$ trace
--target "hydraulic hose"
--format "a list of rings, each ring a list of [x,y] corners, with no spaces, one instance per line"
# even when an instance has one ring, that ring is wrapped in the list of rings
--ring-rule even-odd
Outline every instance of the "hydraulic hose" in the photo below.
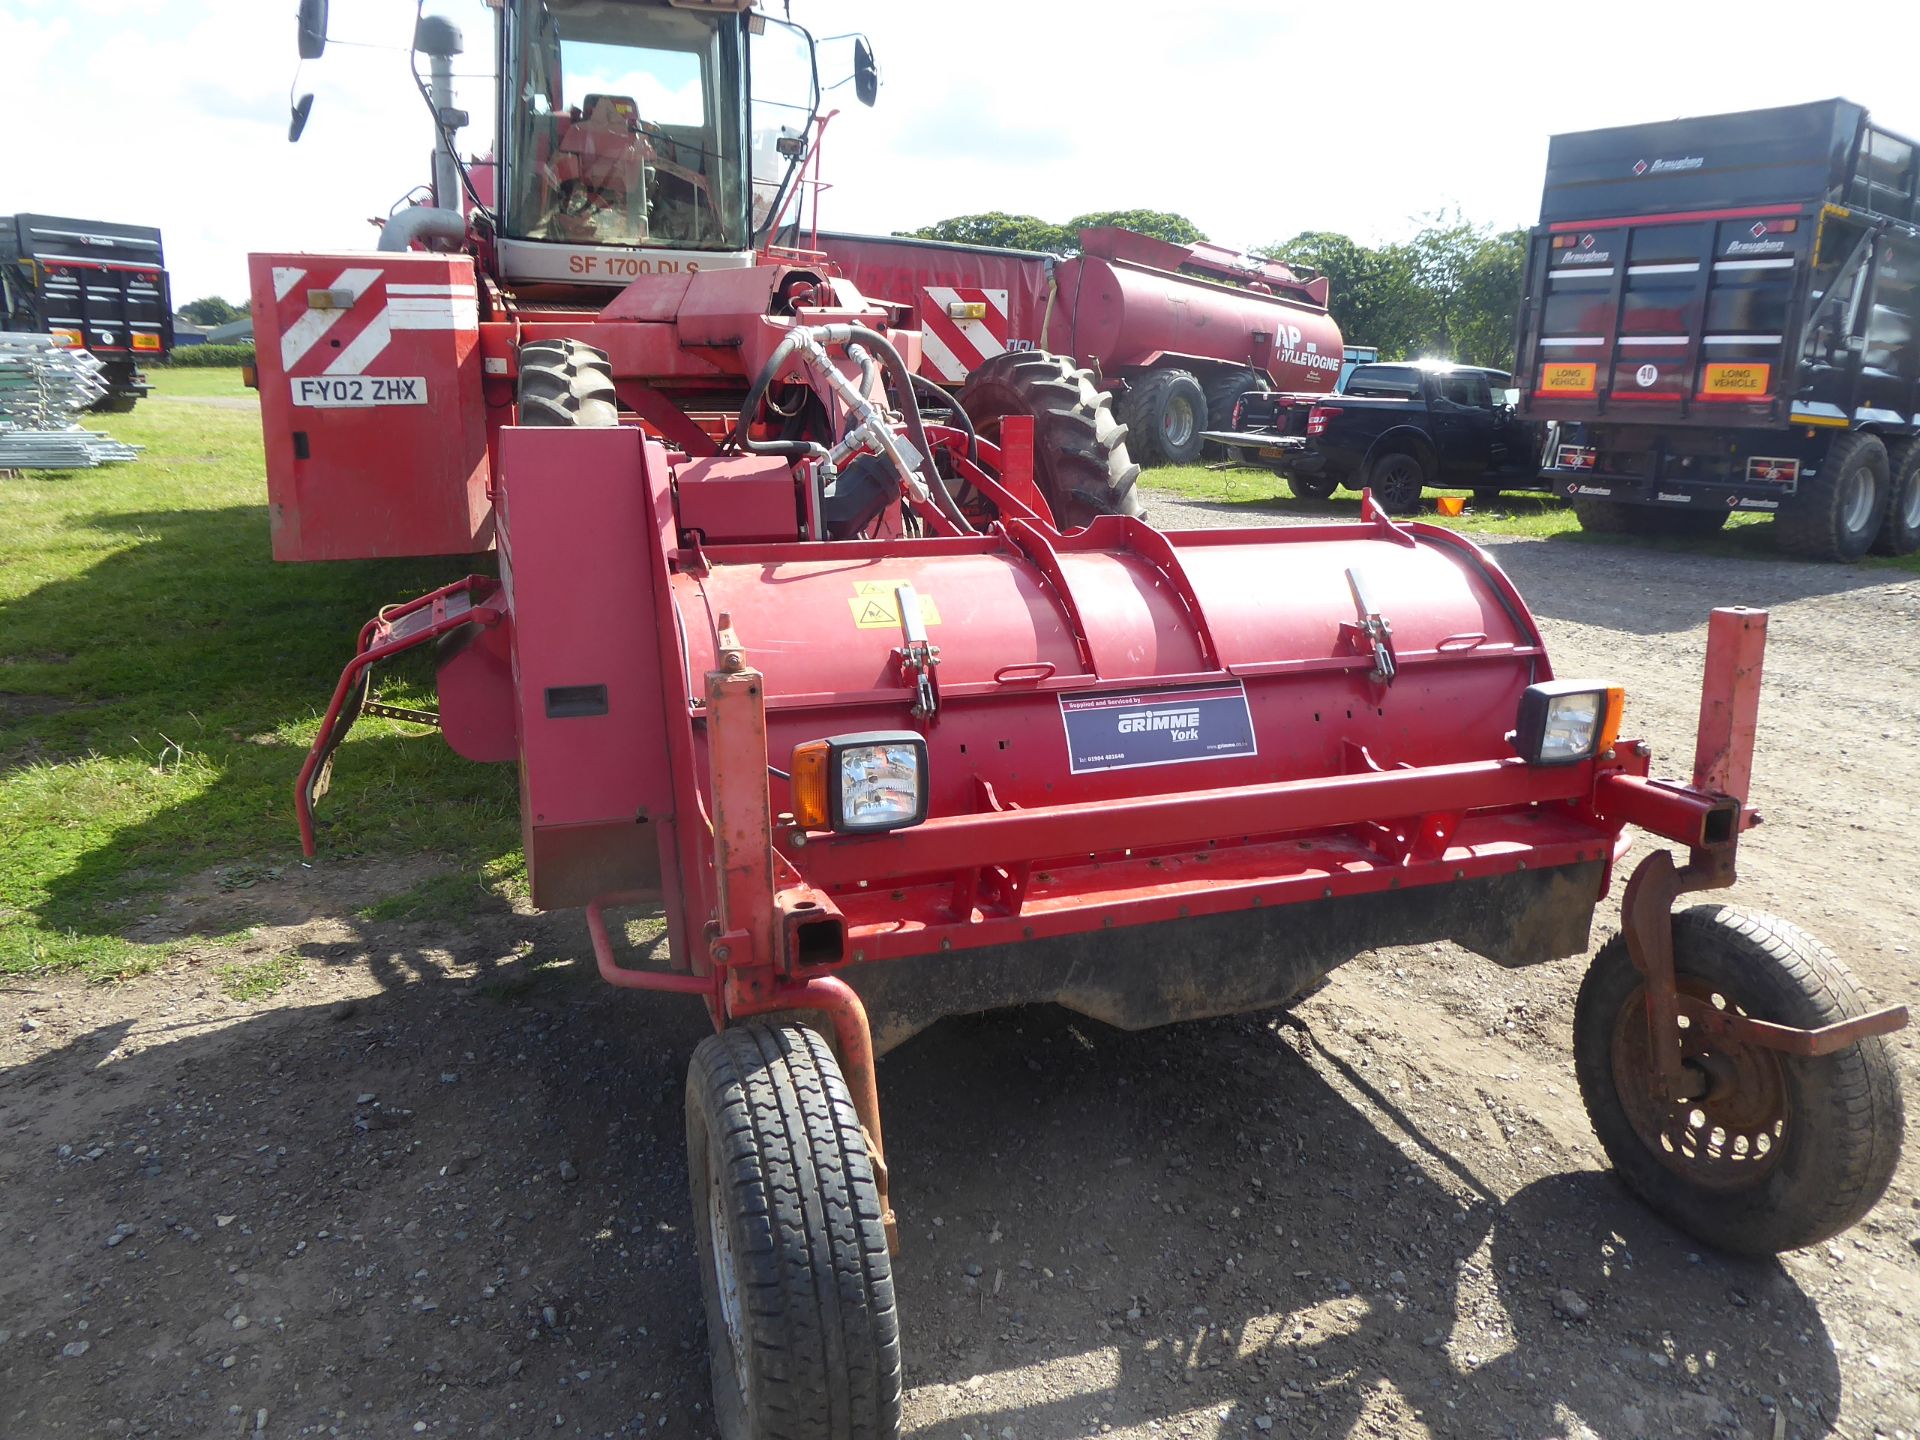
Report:
[[[827,461],[830,451],[816,442],[801,440],[756,440],[750,435],[751,422],[772,383],[794,351],[802,346],[806,331],[797,328],[782,339],[756,377],[742,406],[733,434],[745,448],[753,453],[805,457]]]
[[[951,411],[959,427],[968,436],[968,459],[975,464],[979,464],[978,436],[974,424],[956,397],[937,383],[915,372],[909,377],[913,386],[928,393]]]
[[[908,425],[909,437],[917,448],[921,458],[921,472],[944,514],[964,534],[976,533],[959,508],[933,460],[933,448],[927,436],[913,387],[914,377],[897,350],[885,336],[864,326],[828,327],[829,332],[845,329],[849,339],[858,340],[872,347],[901,383],[904,416]]]

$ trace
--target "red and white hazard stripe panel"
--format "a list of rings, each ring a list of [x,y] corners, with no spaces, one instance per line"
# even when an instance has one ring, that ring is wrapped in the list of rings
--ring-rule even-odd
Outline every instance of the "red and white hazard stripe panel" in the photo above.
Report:
[[[1009,290],[968,287],[924,286],[920,308],[923,354],[936,379],[958,382],[987,358],[1006,351],[1009,334]]]
[[[412,283],[388,279],[390,271],[374,265],[310,271],[296,267],[275,266],[273,273],[282,366],[286,375],[360,376],[386,350],[396,331],[478,331],[477,293],[474,284]],[[326,308],[315,308],[312,297],[314,292],[326,292]]]

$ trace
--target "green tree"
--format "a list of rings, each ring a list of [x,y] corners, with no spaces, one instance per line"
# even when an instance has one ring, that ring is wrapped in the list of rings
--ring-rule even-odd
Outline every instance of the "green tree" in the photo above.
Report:
[[[991,212],[955,217],[915,230],[895,233],[907,236],[998,248],[1025,249],[1063,255],[1077,253],[1081,229],[1114,226],[1182,244],[1205,240],[1206,236],[1183,215],[1146,209],[1088,212],[1059,225],[1033,216]]]
[[[1077,234],[1082,229],[1116,227],[1179,244],[1190,244],[1204,241],[1208,238],[1187,218],[1176,213],[1145,209],[1089,212],[1072,218],[1064,226],[1077,248]]]
[[[1002,212],[986,212],[950,218],[916,230],[895,233],[912,237],[991,247],[1067,253],[1076,238],[1065,228],[1029,215],[1012,215]]]
[[[194,324],[211,327],[225,324],[245,318],[248,311],[218,296],[208,296],[188,303],[179,307],[179,313]]]
[[[1329,309],[1349,343],[1379,345],[1384,358],[1444,358],[1508,369],[1512,364],[1514,319],[1525,259],[1525,231],[1498,232],[1454,214],[1432,214],[1411,241],[1367,248],[1336,232],[1305,232],[1259,253],[1326,274],[1330,287]]]

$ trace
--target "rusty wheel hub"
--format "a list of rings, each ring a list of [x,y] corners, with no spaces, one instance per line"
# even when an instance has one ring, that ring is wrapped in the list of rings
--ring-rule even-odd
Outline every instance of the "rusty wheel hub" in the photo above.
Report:
[[[1687,1094],[1669,1095],[1660,1089],[1651,1044],[1644,987],[1636,988],[1621,1009],[1615,1025],[1612,1052],[1616,1090],[1631,1124],[1650,1154],[1691,1184],[1721,1190],[1743,1189],[1762,1180],[1779,1163],[1790,1115],[1781,1057],[1768,1050],[1709,1035],[1701,1022],[1710,1010],[1743,1012],[1731,996],[1689,976],[1678,977],[1682,1059],[1690,1082]]]

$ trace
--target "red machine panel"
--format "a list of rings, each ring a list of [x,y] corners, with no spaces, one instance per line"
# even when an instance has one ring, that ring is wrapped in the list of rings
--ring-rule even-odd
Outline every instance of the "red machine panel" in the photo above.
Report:
[[[785,459],[777,456],[699,457],[680,465],[675,476],[679,529],[698,534],[703,544],[795,541],[801,538],[799,505],[793,469]]]
[[[658,879],[658,830],[674,811],[665,734],[668,713],[685,708],[686,696],[662,694],[653,576],[636,546],[657,524],[655,506],[667,503],[664,456],[637,428],[565,429],[505,427],[499,436],[502,490],[501,553],[511,617],[520,747],[523,830],[534,900],[545,907],[579,904],[610,891],[638,889]]]
[[[257,254],[250,257],[251,294],[264,431],[274,557],[280,560],[321,560],[473,553],[493,543],[473,262],[468,257],[403,253]]]

